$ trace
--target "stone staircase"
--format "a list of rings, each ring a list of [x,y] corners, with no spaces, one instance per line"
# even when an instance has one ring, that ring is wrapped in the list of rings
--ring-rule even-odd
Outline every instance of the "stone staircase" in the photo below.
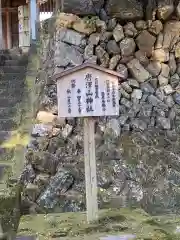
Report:
[[[2,147],[2,144],[6,141],[11,137],[13,131],[17,129],[20,123],[21,119],[20,109],[19,106],[23,99],[23,95],[25,91],[25,83],[26,69],[28,60],[27,55],[23,55],[19,49],[14,49],[10,50],[1,50],[0,53],[0,181],[1,181],[3,174],[5,168],[10,166],[11,164],[10,160],[13,154],[13,149],[7,149]]]
[[[18,191],[8,187],[7,182],[10,173],[11,175],[14,163],[12,161],[16,148],[14,143],[14,147],[7,147],[3,144],[11,140],[13,134],[18,128],[20,126],[22,114],[21,104],[23,100],[26,93],[26,81],[25,83],[26,75],[26,70],[28,62],[28,56],[21,53],[20,49],[14,49],[10,50],[1,50],[0,53],[0,223],[2,230],[6,232],[9,227],[7,226],[12,226],[10,220],[18,216],[14,212],[16,207],[19,203]],[[0,240],[2,236],[0,232]]]

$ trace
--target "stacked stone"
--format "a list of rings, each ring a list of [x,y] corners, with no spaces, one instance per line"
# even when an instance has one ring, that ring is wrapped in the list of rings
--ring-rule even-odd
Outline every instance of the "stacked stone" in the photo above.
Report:
[[[99,15],[102,20],[108,20],[112,16],[122,21],[134,21],[138,19],[143,19],[151,20],[156,17],[161,20],[165,20],[169,18],[173,13],[178,18],[180,18],[180,5],[178,0],[127,0],[129,1],[124,0],[118,1],[120,0],[96,0],[92,1],[86,0],[65,0],[60,2],[60,9],[67,13],[71,13],[84,16],[93,15]]]
[[[162,130],[172,140],[176,140],[179,132],[178,125],[180,113],[180,21],[174,20],[169,20],[165,23],[158,19],[151,22],[140,20],[122,25],[117,19],[113,18],[104,21],[97,17],[89,17],[81,18],[72,14],[59,13],[56,22],[56,30],[54,39],[50,39],[50,51],[45,54],[51,56],[46,62],[43,93],[40,99],[40,110],[37,115],[38,123],[34,125],[32,134],[33,138],[26,155],[27,165],[22,174],[21,179],[25,187],[24,195],[26,203],[30,204],[34,203],[37,211],[37,206],[53,208],[58,201],[59,192],[61,197],[67,191],[65,201],[61,202],[64,210],[70,210],[75,211],[84,209],[84,186],[83,145],[82,126],[78,119],[57,119],[57,103],[56,84],[52,76],[70,68],[87,62],[95,64],[120,72],[123,76],[119,83],[120,109],[119,117],[100,121],[98,123],[96,138],[97,146],[97,156],[101,159],[108,156],[112,159],[119,157],[122,161],[121,146],[116,150],[119,141],[116,137],[123,137],[125,132],[133,135],[136,130],[141,131],[143,137],[146,132]],[[116,195],[115,191],[120,192],[128,178],[132,179],[129,183],[132,189],[131,195],[144,192],[141,182],[137,184],[135,180],[139,177],[137,170],[132,178],[130,169],[125,162],[115,161],[111,165],[108,161],[108,166],[104,166],[105,163],[98,163],[98,185],[102,191],[103,198]],[[154,170],[149,161],[149,166],[150,173]],[[76,200],[67,200],[72,194]],[[141,193],[136,199],[143,198]],[[108,143],[105,147],[102,142]]]
[[[180,83],[179,79],[180,69],[180,44],[179,40],[180,30],[180,22],[171,20],[163,24],[160,20],[156,20],[149,24],[143,20],[139,20],[134,23],[129,22],[123,26],[114,18],[106,22],[97,18],[93,19],[89,19],[90,24],[86,28],[87,22],[73,15],[60,14],[58,21],[59,26],[64,26],[69,28],[59,28],[56,36],[55,67],[55,73],[61,72],[68,68],[82,64],[85,62],[93,63],[119,72],[124,76],[121,80],[119,89],[120,95],[120,117],[119,121],[122,128],[130,130],[134,128],[139,128],[144,131],[146,128],[156,126],[166,130],[170,130],[174,128],[174,122],[177,110],[180,103],[180,97],[179,93]]]

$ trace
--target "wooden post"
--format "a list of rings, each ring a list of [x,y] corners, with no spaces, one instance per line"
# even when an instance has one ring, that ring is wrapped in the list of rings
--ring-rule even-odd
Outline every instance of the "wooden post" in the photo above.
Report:
[[[58,118],[74,117],[80,117],[84,119],[84,151],[85,171],[86,193],[87,219],[88,222],[92,222],[98,218],[97,182],[96,173],[95,141],[95,125],[94,118],[100,116],[119,116],[119,81],[122,75],[119,73],[91,64],[87,63],[68,70],[59,74],[56,74],[54,78],[57,82],[58,110]]]
[[[40,7],[38,2],[37,4],[36,7],[37,5],[36,10],[36,21],[38,21],[39,23],[40,17]]]
[[[63,0],[56,0],[55,2],[55,6],[56,12],[59,10],[63,10],[59,8],[61,8],[61,1]],[[63,3],[62,2],[62,4],[63,4]]]
[[[7,39],[7,47],[8,49],[12,48],[12,43],[11,28],[11,13],[10,9],[11,5],[11,1],[9,0],[7,1],[7,5],[8,7],[6,9],[6,23]]]
[[[38,2],[37,5],[36,10],[37,8],[36,15],[36,40],[39,40],[40,38],[40,5]]]
[[[31,40],[36,40],[36,25],[37,11],[37,7],[36,0],[30,0],[30,22],[31,36]]]
[[[4,47],[3,31],[2,26],[2,7],[1,0],[0,1],[0,49],[3,49]]]
[[[3,238],[4,233],[3,235],[3,230],[1,220],[0,222],[0,238]]]
[[[97,193],[97,188],[96,167],[95,146],[95,136],[94,132],[95,130],[95,126],[94,119],[92,118],[84,118],[84,150],[85,168],[85,172],[86,192],[86,196],[87,216],[87,222],[91,222],[97,219],[98,217],[98,212]]]
[[[1,225],[1,221],[0,224],[0,237],[3,232],[2,226]]]
[[[6,13],[7,25],[7,47],[9,50],[12,46],[11,31],[11,14],[8,10]]]

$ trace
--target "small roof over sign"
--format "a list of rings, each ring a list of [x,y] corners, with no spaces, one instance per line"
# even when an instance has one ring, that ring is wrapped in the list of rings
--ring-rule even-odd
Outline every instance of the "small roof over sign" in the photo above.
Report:
[[[123,79],[123,75],[122,75],[119,73],[115,71],[107,69],[97,65],[88,63],[87,63],[80,65],[71,69],[65,70],[65,71],[58,74],[54,75],[54,80],[58,80],[62,77],[66,76],[73,73],[86,68],[91,68],[104,72],[108,74],[113,75],[119,78]]]

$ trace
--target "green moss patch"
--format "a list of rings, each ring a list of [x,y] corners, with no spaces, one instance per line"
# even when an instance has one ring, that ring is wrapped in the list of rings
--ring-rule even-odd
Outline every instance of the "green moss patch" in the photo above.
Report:
[[[2,225],[3,231],[6,232],[11,233],[10,235],[14,235],[13,233],[15,233],[17,229],[19,221],[20,215],[19,204],[20,206],[20,188],[17,186],[12,187],[14,188],[3,188],[2,184],[1,186],[0,184],[0,221]]]
[[[125,234],[135,234],[139,240],[171,240],[180,239],[180,237],[172,233],[176,230],[176,226],[180,224],[180,217],[173,221],[173,216],[169,216],[169,220],[167,222],[165,217],[152,217],[147,214],[141,209],[110,209],[106,210],[99,210],[99,220],[91,224],[87,224],[86,219],[86,213],[67,213],[42,215],[30,215],[21,217],[18,233],[18,235],[22,236],[31,235],[37,235],[41,239],[45,239],[60,238],[65,240],[76,239],[90,239],[88,240],[97,239],[101,236],[104,236],[112,234],[116,235]]]

